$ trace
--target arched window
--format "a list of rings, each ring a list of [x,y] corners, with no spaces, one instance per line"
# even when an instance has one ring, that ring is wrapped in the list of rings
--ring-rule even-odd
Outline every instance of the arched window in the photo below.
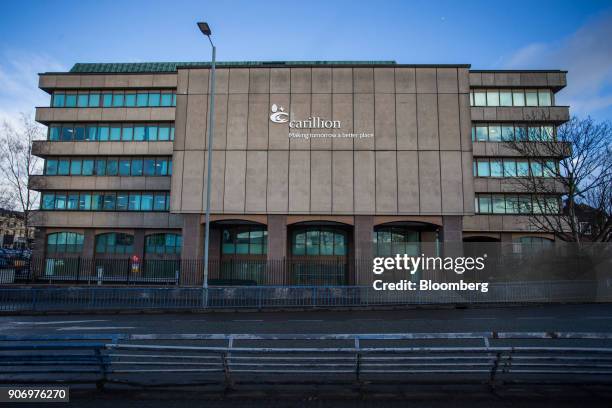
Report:
[[[84,235],[79,233],[71,232],[59,232],[55,233],[47,234],[47,254],[68,253],[82,253]]]
[[[222,232],[222,255],[263,255],[267,254],[267,232],[263,226],[239,226],[241,227],[225,228]]]
[[[133,245],[134,239],[133,235],[122,233],[117,233],[114,232],[110,233],[105,233],[96,236],[96,253],[103,254],[131,254],[133,251]]]
[[[522,244],[525,245],[540,246],[547,247],[552,245],[553,241],[547,238],[541,237],[523,236],[525,237],[520,237],[517,241]]]
[[[347,256],[347,236],[346,232],[336,228],[314,226],[294,231],[292,237],[292,254],[295,256]]]
[[[182,244],[182,237],[180,234],[170,233],[156,233],[158,234],[147,235],[145,241],[145,254],[156,254],[161,255],[176,254],[180,256]]]
[[[420,238],[420,232],[406,227],[398,226],[388,227],[380,227],[375,230],[373,235],[374,251],[376,256],[390,256],[398,254],[418,255]]]

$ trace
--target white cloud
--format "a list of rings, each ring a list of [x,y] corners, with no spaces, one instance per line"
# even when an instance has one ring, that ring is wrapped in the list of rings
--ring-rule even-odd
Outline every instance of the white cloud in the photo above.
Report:
[[[54,59],[42,54],[38,54],[22,52],[6,51],[0,57],[0,121],[6,120],[17,125],[21,113],[29,114],[33,113],[35,107],[48,105],[49,97],[46,93],[38,89],[38,73],[50,71],[66,71],[65,67]]]
[[[568,71],[567,79],[568,85],[558,96],[557,103],[561,105],[570,105],[572,114],[586,115],[605,110],[612,110],[612,40],[612,13],[608,13],[591,20],[567,37],[556,42],[546,43],[532,43],[518,50],[502,63],[505,68],[512,69],[549,69],[554,68]]]

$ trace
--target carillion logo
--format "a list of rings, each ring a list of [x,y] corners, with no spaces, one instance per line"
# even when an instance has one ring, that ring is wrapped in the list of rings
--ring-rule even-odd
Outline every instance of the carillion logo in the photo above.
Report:
[[[317,116],[308,118],[304,120],[296,120],[290,119],[290,114],[286,112],[283,106],[278,106],[272,103],[271,110],[270,120],[275,123],[289,123],[289,127],[293,129],[341,129],[341,121],[337,120],[326,120]]]

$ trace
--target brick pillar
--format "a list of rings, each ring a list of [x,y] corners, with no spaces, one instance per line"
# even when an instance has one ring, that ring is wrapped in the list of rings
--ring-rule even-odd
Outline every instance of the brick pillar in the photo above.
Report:
[[[84,232],[83,248],[82,252],[81,257],[85,259],[93,259],[95,256],[95,229],[85,229]]]
[[[463,255],[463,245],[462,240],[463,220],[463,216],[443,216],[442,240],[444,256],[453,256],[457,257]]]
[[[204,226],[200,222],[200,214],[183,214],[182,241],[183,245],[182,250],[182,258],[186,260],[200,260],[203,256]]]
[[[267,257],[268,261],[267,276],[267,284],[277,284],[275,285],[285,284],[289,282],[287,258],[287,239],[287,219],[286,215],[268,215],[268,223],[267,227],[268,235],[268,252]]]
[[[134,232],[134,237],[133,254],[130,255],[135,255],[139,257],[141,260],[144,259],[145,234],[145,230],[141,229],[136,229]]]
[[[46,228],[36,228],[34,235],[34,243],[32,247],[32,258],[39,259],[44,259],[46,251]]]
[[[372,272],[372,259],[374,255],[373,240],[374,220],[374,216],[358,216],[354,217],[353,247],[354,249],[354,268],[349,277],[349,284],[362,285],[368,285],[372,283],[374,276]]]

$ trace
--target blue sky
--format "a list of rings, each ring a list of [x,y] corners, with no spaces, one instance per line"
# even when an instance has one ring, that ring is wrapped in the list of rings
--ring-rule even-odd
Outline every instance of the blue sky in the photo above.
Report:
[[[209,59],[209,45],[197,30],[194,22],[206,19],[211,25],[220,60],[395,60],[400,63],[470,63],[475,69],[550,68],[569,70],[568,87],[558,95],[558,103],[572,105],[572,113],[583,116],[589,114],[598,119],[612,120],[612,1],[518,1],[498,3],[490,1],[252,1],[15,1],[5,0],[0,15],[0,119],[12,119],[20,112],[31,112],[34,106],[48,105],[48,97],[36,88],[38,72],[67,70],[76,62],[200,61]]]

